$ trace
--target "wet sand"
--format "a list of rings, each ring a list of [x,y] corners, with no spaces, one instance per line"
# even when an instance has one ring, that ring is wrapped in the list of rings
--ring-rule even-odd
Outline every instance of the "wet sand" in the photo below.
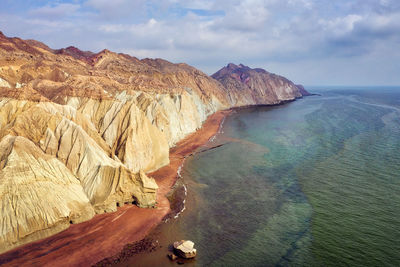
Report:
[[[165,195],[168,193],[177,180],[177,172],[186,157],[199,147],[204,144],[214,135],[218,132],[220,125],[224,118],[231,111],[219,111],[208,118],[201,129],[190,135],[178,143],[170,152],[170,164],[150,174],[157,182],[159,189],[157,193],[157,209],[142,209],[130,204],[120,207],[116,212],[98,215],[89,221],[71,226],[66,230],[48,238],[25,245],[0,255],[0,264],[6,266],[90,266],[108,257],[118,254],[126,244],[133,243],[141,240],[170,213],[170,204]]]

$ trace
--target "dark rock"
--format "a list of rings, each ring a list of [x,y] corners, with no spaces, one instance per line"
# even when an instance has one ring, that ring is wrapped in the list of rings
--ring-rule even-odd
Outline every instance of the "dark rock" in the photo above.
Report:
[[[171,253],[167,255],[169,259],[173,261],[177,259],[178,258],[175,254]]]

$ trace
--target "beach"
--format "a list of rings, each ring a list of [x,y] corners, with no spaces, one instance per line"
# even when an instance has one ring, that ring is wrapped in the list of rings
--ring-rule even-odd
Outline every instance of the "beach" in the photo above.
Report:
[[[31,266],[90,266],[106,258],[117,254],[127,245],[143,240],[150,231],[161,222],[171,211],[169,202],[166,195],[175,183],[178,177],[177,173],[185,158],[190,155],[198,148],[204,144],[217,133],[224,118],[231,111],[220,111],[210,115],[199,130],[189,135],[178,143],[175,147],[170,149],[170,164],[148,175],[156,180],[159,187],[157,194],[157,207],[153,209],[145,209],[132,205],[125,205],[113,213],[99,214],[89,221],[71,225],[68,229],[53,236],[22,246],[0,255],[0,264],[7,266],[20,266],[29,264]]]

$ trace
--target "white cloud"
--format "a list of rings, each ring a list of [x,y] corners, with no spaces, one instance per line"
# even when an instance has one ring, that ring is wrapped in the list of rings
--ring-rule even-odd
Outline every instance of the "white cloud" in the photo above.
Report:
[[[215,71],[230,61],[261,67],[273,66],[272,71],[280,72],[299,79],[304,76],[312,82],[312,76],[301,66],[306,62],[315,75],[324,70],[324,65],[330,60],[335,65],[326,69],[337,67],[339,73],[342,68],[340,64],[352,62],[362,62],[362,58],[377,57],[368,62],[385,61],[386,66],[394,66],[394,59],[400,60],[400,56],[396,49],[400,40],[400,9],[396,1],[356,0],[350,2],[346,0],[331,1],[327,0],[204,0],[129,1],[125,0],[89,0],[81,4],[69,4],[47,5],[33,9],[21,15],[0,14],[0,28],[6,32],[25,38],[35,38],[57,48],[74,45],[86,50],[98,51],[104,48],[141,57],[159,57],[178,62],[186,62],[194,65],[209,73]],[[218,16],[204,16],[195,10],[218,11]],[[392,54],[393,58],[384,57],[383,54]],[[319,73],[320,77],[330,77]],[[313,69],[312,62],[318,66]],[[378,10],[377,5],[384,8]],[[350,74],[341,73],[345,76]]]
[[[354,28],[355,24],[361,21],[362,21],[363,17],[359,15],[355,14],[351,14],[343,17],[337,17],[333,19],[329,20],[325,19],[321,19],[320,18],[319,23],[323,28],[324,30],[329,32],[331,34],[338,36],[345,34],[352,31]]]
[[[141,17],[146,17],[146,0],[89,0],[84,3],[84,7],[92,8],[97,11],[100,15],[102,19],[112,20],[117,19],[118,20],[131,17],[132,18],[138,17],[143,18]]]
[[[201,9],[208,10],[213,8],[215,4],[215,1],[203,0],[180,0],[176,1],[172,0],[171,3],[178,4],[185,8],[192,9]]]
[[[288,5],[290,5],[294,6],[299,5],[307,9],[311,9],[313,6],[313,1],[311,0],[288,0]]]
[[[80,8],[80,4],[75,4],[63,3],[61,4],[53,5],[48,5],[34,9],[29,11],[28,14],[32,16],[37,17],[49,19],[59,19],[62,17],[69,16],[67,15],[72,15]]]
[[[238,2],[230,7],[225,9],[226,16],[216,19],[213,27],[216,29],[239,31],[245,32],[246,31],[253,31],[257,30],[266,26],[265,23],[269,17],[269,12],[267,8],[267,1],[261,0],[244,0]]]

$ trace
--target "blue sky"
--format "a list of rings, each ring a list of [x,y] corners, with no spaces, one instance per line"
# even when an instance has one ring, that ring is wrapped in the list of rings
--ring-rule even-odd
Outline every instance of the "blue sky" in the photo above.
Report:
[[[74,45],[83,50],[98,51],[106,48],[116,52],[124,52],[140,58],[150,57],[154,58],[159,57],[175,62],[185,62],[211,74],[230,62],[264,68],[269,71],[284,75],[296,82],[308,85],[400,85],[400,0],[202,0],[166,0],[162,1],[124,0],[71,0],[67,1],[25,0],[0,0],[0,30],[8,36],[16,36],[26,39],[35,39],[43,42],[53,48],[60,48]]]

